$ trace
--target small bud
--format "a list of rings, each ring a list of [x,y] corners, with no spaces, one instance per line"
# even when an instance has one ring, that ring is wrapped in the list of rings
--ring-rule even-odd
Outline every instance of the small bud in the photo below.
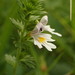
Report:
[[[45,64],[41,66],[41,70],[44,72],[47,71],[47,66]]]

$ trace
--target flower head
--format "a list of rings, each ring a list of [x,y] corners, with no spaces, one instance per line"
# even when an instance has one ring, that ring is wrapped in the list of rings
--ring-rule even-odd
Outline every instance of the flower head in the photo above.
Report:
[[[41,32],[46,31],[47,31],[53,34],[60,36],[62,36],[62,35],[56,32],[55,31],[54,33],[55,29],[53,29],[49,26],[51,25],[47,25],[48,21],[48,17],[47,16],[43,16],[39,23],[38,23],[31,33],[31,35],[34,40],[34,44],[38,46],[39,48],[43,48],[43,46],[46,47],[47,50],[52,51],[52,49],[55,49],[57,47],[53,44],[51,43],[54,41],[56,41],[51,38],[52,37],[51,34],[43,33]]]

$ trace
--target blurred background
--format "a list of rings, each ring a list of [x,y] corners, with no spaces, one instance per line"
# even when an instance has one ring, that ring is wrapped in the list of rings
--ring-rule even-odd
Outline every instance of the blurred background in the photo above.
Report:
[[[51,25],[52,28],[56,29],[56,31],[62,34],[62,37],[60,37],[53,35],[53,38],[56,40],[55,43],[57,45],[57,49],[56,49],[51,52],[47,51],[44,47],[42,50],[40,50],[36,47],[34,45],[34,48],[30,47],[33,49],[36,48],[35,53],[36,51],[35,57],[37,53],[37,55],[38,59],[40,59],[40,70],[42,73],[42,75],[75,75],[75,50],[74,52],[75,48],[75,34],[74,27],[75,26],[71,25],[70,16],[70,1],[68,0],[45,0],[45,6],[44,6],[46,10],[48,13],[49,20],[48,24]],[[14,46],[13,43],[13,36],[16,36],[13,25],[12,24],[9,18],[11,17],[15,18],[16,17],[17,19],[16,13],[17,15],[17,7],[18,7],[16,3],[16,0],[0,0],[0,75],[13,75],[13,67],[12,69],[11,65],[7,64],[5,60],[5,54],[14,54],[15,52]],[[23,66],[21,65],[17,67],[17,74],[15,75],[38,75],[40,74],[36,72],[40,72],[35,68],[32,68],[25,65]],[[45,74],[46,70],[48,71],[48,74]]]

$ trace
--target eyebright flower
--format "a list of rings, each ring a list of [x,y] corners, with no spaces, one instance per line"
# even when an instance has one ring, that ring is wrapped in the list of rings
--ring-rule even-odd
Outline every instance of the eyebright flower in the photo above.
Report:
[[[49,26],[51,25],[47,25],[48,21],[48,17],[47,16],[43,16],[39,23],[37,24],[31,33],[31,35],[34,40],[34,44],[38,46],[39,48],[43,48],[43,46],[46,47],[47,50],[52,51],[52,49],[55,49],[57,47],[53,44],[51,43],[54,41],[56,41],[51,38],[52,36],[50,35],[52,34],[59,35],[57,36],[62,36],[62,35],[56,32],[55,31],[54,33],[55,29],[53,29]],[[51,33],[51,34],[49,34],[45,33],[41,33],[44,31],[47,31]]]

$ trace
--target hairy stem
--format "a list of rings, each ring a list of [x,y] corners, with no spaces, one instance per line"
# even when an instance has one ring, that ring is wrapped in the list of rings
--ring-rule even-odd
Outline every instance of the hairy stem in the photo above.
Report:
[[[21,53],[22,47],[22,31],[20,36],[19,43],[19,47],[18,45],[16,56],[17,62],[14,68],[14,75],[16,75],[17,66],[18,66]]]

